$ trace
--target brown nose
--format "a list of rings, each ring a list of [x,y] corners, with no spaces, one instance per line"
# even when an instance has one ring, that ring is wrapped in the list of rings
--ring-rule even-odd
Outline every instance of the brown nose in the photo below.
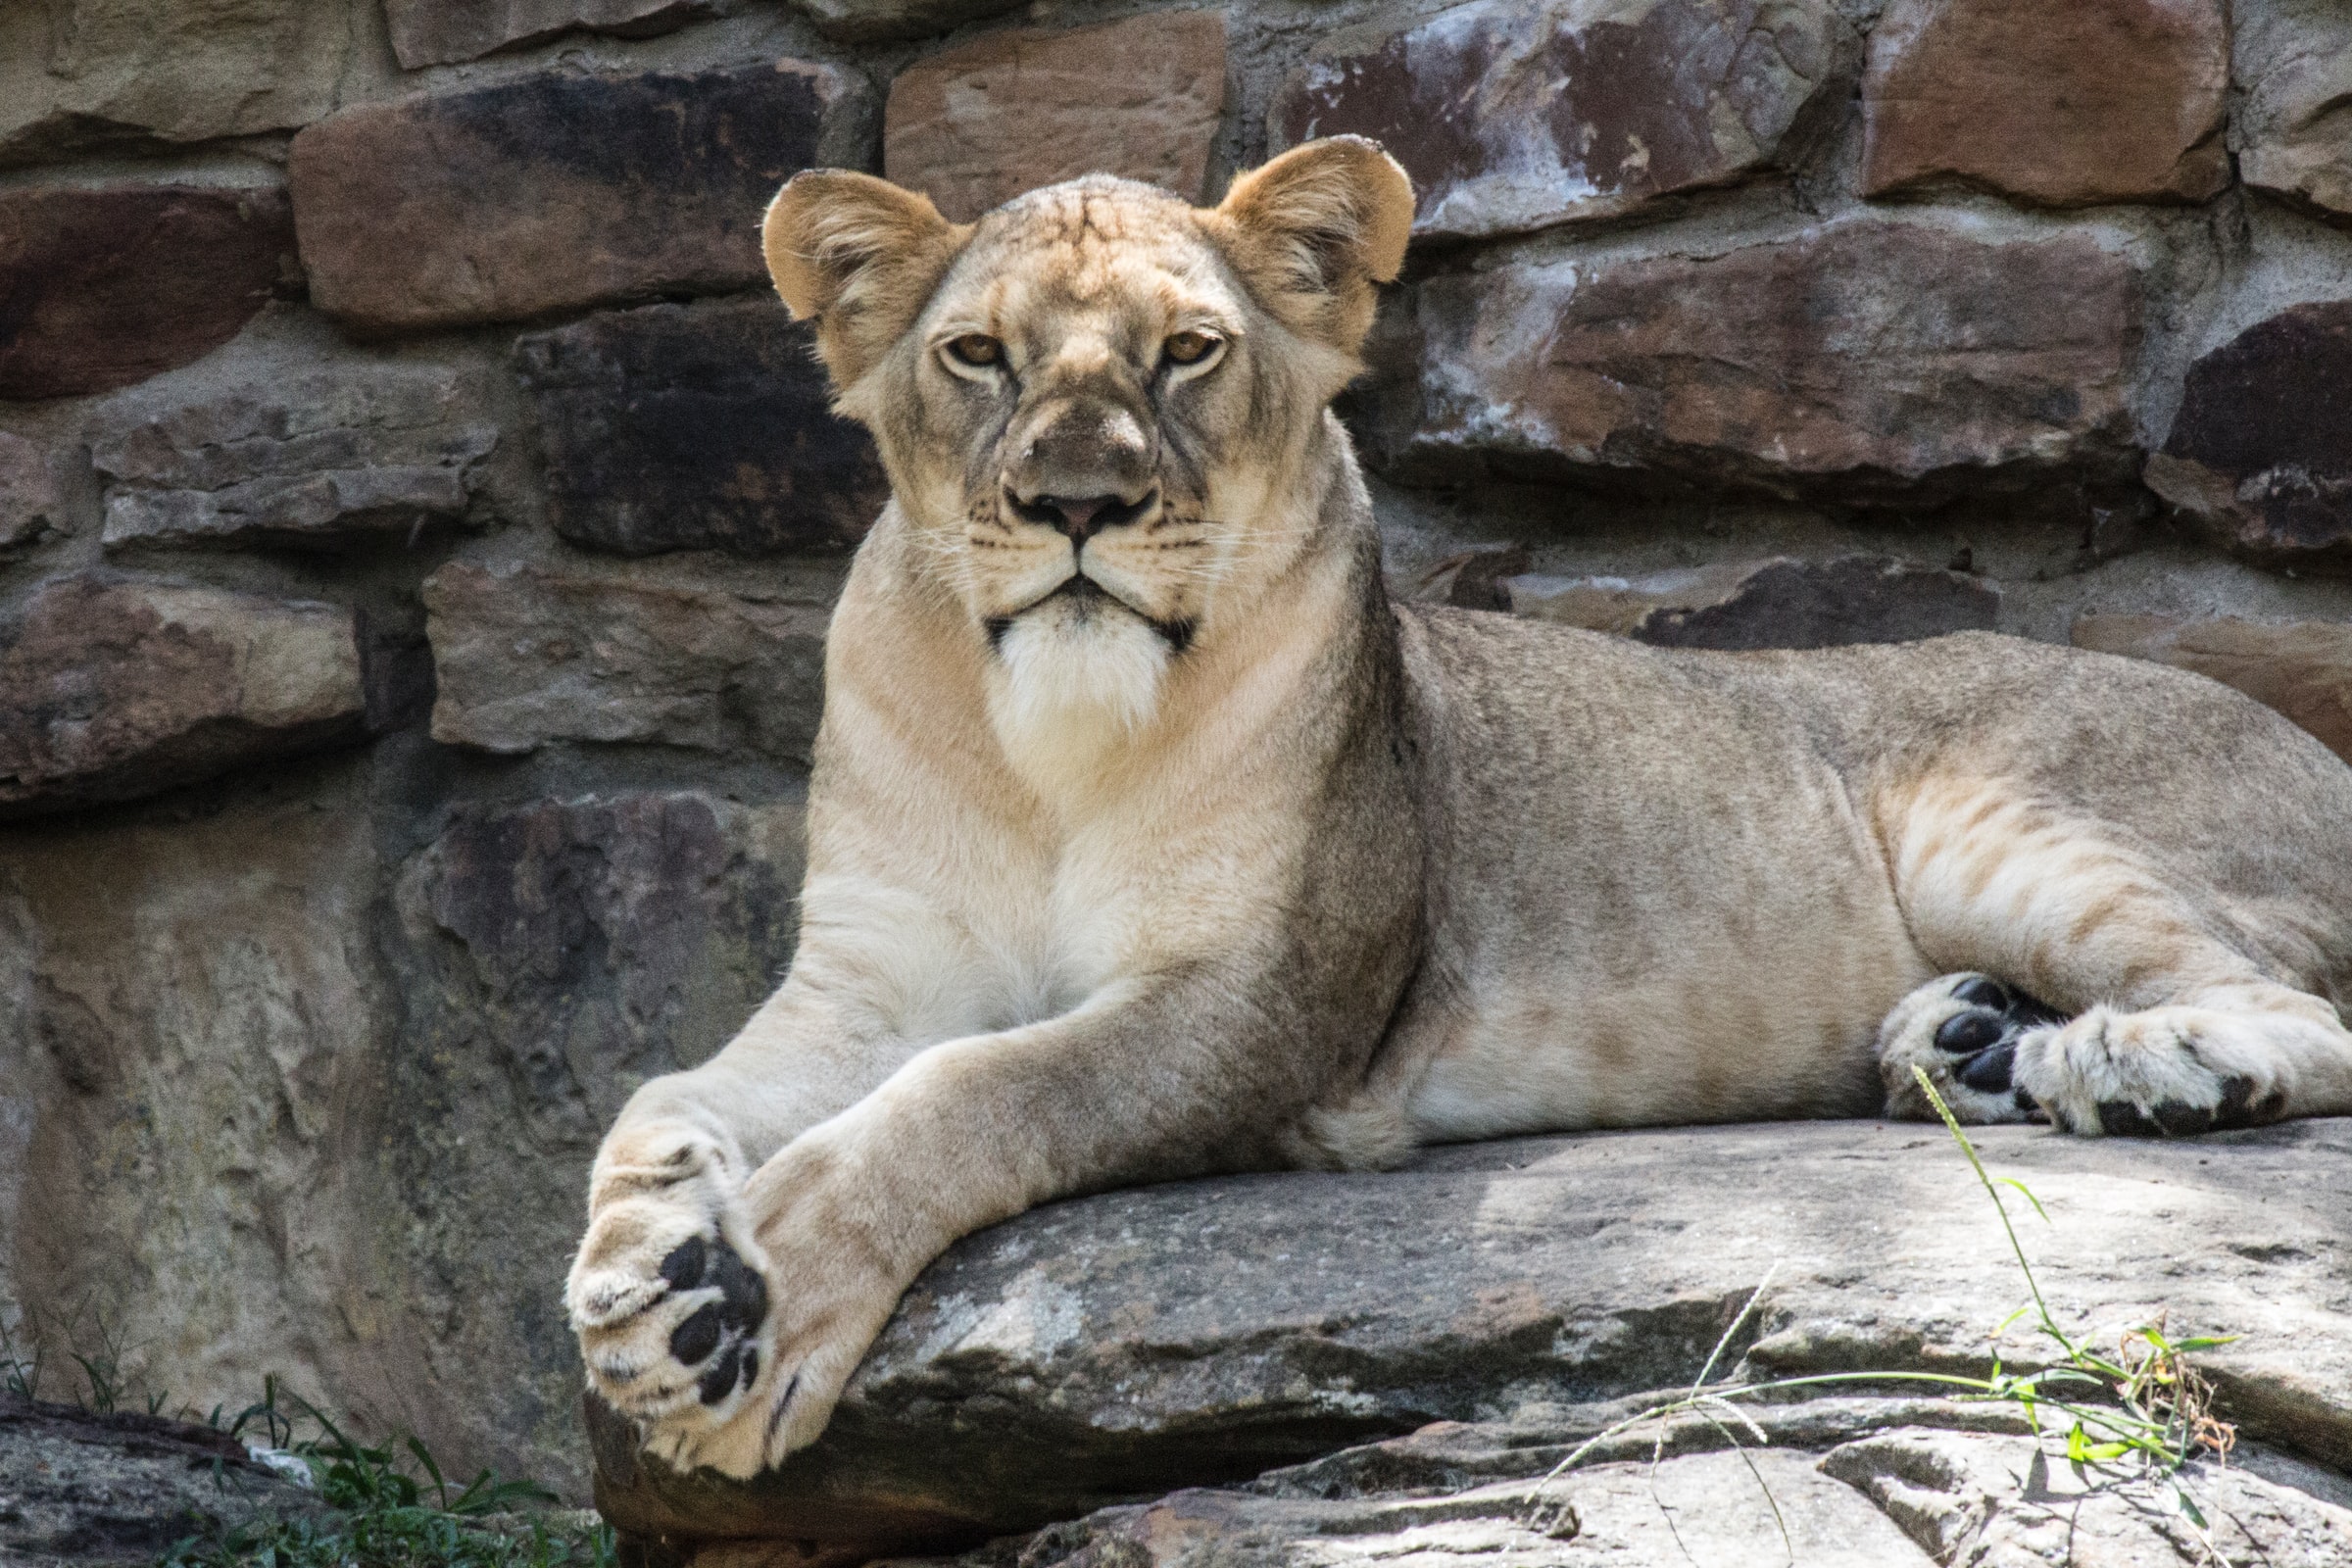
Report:
[[[1089,538],[1105,527],[1133,521],[1148,510],[1156,496],[1156,490],[1149,491],[1132,503],[1112,494],[1077,499],[1044,495],[1025,501],[1008,490],[1005,496],[1015,514],[1027,520],[1052,526],[1081,547]]]

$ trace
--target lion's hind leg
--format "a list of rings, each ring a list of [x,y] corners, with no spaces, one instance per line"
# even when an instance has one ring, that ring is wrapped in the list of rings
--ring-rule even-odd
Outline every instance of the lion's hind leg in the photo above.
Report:
[[[1888,1014],[1879,1043],[1889,1115],[1927,1113],[1910,1068],[1921,1065],[1964,1121],[2028,1120],[2036,1110],[2064,1130],[2082,1134],[2176,1135],[2352,1110],[2352,1041],[2332,1005],[2260,958],[2218,896],[2158,862],[2156,855],[1998,780],[1917,791],[1885,817],[1897,897],[1921,952],[1949,973],[1910,994]]]

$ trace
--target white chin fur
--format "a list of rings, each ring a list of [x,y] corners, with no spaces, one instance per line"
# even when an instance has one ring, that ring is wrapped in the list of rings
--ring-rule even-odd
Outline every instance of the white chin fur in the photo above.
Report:
[[[990,719],[1013,765],[1035,786],[1046,792],[1091,775],[1114,750],[1147,725],[1156,712],[1170,650],[1157,632],[1136,616],[1111,605],[1052,603],[1022,616],[1004,632],[998,647],[999,666],[990,691]]]

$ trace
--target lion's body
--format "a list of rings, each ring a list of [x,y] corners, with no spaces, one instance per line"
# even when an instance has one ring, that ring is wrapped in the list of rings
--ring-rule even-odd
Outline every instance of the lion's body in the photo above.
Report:
[[[798,955],[782,989],[712,1062],[645,1086],[605,1144],[569,1297],[593,1381],[668,1459],[748,1473],[811,1440],[906,1283],[954,1238],[1053,1197],[1158,1176],[1302,1162],[1380,1163],[1423,1141],[1610,1125],[1925,1110],[1915,1065],[1971,1120],[2046,1115],[2075,1132],[2179,1130],[2352,1107],[2352,1047],[2332,1004],[2352,977],[2352,770],[2277,715],[2195,676],[1993,637],[1781,656],[1679,653],[1496,615],[1389,604],[1373,516],[1345,433],[1326,410],[1403,245],[1410,192],[1376,149],[1340,140],[1278,160],[1206,214],[1119,181],[1074,181],[955,229],[919,199],[857,175],[803,176],[769,215],[770,265],[795,311],[813,316],[844,405],[876,431],[895,493],[854,566],[829,636]]]

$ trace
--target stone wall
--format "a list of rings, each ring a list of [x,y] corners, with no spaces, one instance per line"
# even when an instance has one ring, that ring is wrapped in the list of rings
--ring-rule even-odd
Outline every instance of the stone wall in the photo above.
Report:
[[[596,1133],[636,1082],[721,1045],[787,961],[826,609],[880,489],[863,436],[830,417],[805,340],[762,287],[754,228],[775,184],[812,163],[878,169],[966,215],[1030,184],[1102,165],[1199,196],[1290,140],[1342,129],[1381,136],[1417,177],[1419,240],[1348,410],[1373,467],[1398,591],[1703,647],[1815,643],[1989,626],[2178,662],[2242,686],[2352,752],[2352,16],[2335,0],[1234,0],[1222,10],[966,0],[24,0],[0,17],[0,1297],[62,1341],[105,1329],[146,1388],[202,1408],[253,1398],[267,1371],[368,1424],[413,1426],[446,1458],[584,1485],[576,1372],[557,1295]]]

